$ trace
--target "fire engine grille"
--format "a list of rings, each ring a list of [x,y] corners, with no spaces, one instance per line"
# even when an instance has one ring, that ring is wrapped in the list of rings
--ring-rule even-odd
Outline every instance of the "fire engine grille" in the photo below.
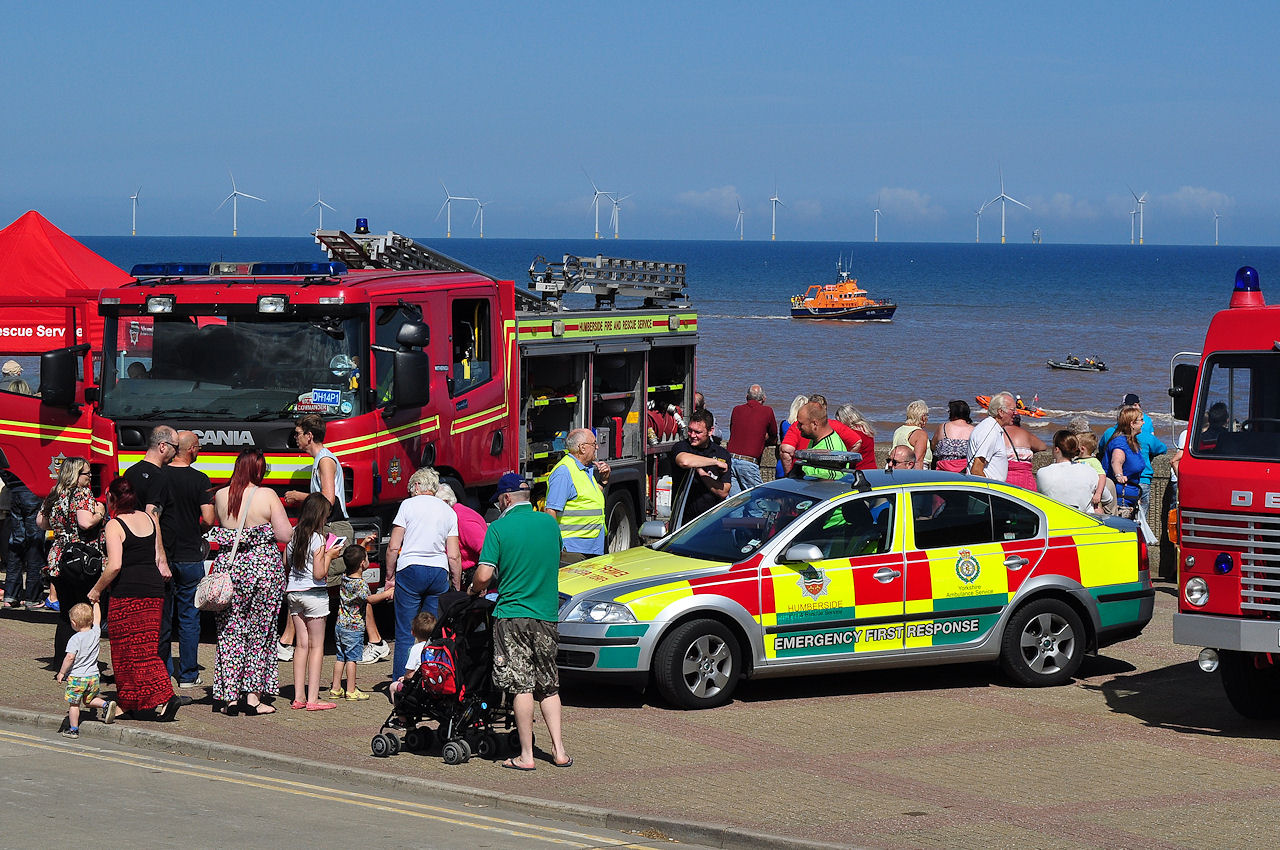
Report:
[[[1181,544],[1230,552],[1237,557],[1240,580],[1240,605],[1242,612],[1275,616],[1280,614],[1280,517],[1186,510],[1180,510]]]

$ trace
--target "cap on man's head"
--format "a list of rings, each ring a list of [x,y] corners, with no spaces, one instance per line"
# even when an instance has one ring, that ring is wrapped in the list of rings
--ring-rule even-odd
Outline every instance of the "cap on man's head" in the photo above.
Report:
[[[499,480],[493,501],[496,503],[498,496],[507,493],[522,491],[528,491],[530,488],[528,482],[518,473],[510,472],[504,474]]]
[[[1134,393],[1129,393],[1124,396],[1123,405],[1135,405],[1140,404],[1139,396]]]
[[[12,359],[5,361],[2,367],[0,367],[0,374],[7,376],[16,376],[22,374],[22,366],[16,361]]]

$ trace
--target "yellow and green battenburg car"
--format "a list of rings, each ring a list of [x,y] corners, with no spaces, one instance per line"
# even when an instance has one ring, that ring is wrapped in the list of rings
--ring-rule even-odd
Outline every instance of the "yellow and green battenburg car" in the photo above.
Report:
[[[900,471],[850,474],[841,480],[779,480],[740,493],[654,544],[562,567],[558,662],[563,675],[653,685],[673,704],[687,708],[711,707],[728,701],[741,677],[759,678],[998,659],[1012,680],[1035,687],[1069,682],[1086,653],[1138,635],[1152,617],[1154,600],[1145,543],[1133,522],[1091,516],[1019,487],[949,473]]]

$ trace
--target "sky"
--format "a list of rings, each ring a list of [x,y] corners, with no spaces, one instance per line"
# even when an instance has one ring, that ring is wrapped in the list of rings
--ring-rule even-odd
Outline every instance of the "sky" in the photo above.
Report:
[[[1045,243],[1128,243],[1135,193],[1146,196],[1142,224],[1147,244],[1213,244],[1215,210],[1223,245],[1280,244],[1279,65],[1274,59],[1280,4],[1177,2],[971,3],[865,2],[401,3],[272,2],[162,3],[144,1],[10,5],[0,45],[7,108],[0,136],[0,218],[7,222],[34,208],[72,235],[129,235],[134,192],[139,235],[231,235],[231,184],[266,201],[239,201],[239,235],[304,236],[317,226],[317,197],[334,207],[325,224],[350,227],[356,216],[369,217],[371,230],[444,237],[444,191],[485,201],[486,237],[589,237],[595,232],[592,183],[621,199],[619,230],[624,239],[735,239],[739,203],[746,239],[770,239],[772,194],[778,194],[777,239],[871,241],[878,204],[881,242],[964,242],[975,240],[975,210],[1004,191],[1031,208],[1007,205],[1007,239],[1024,244],[1038,227]],[[453,205],[452,238],[478,238],[475,201]],[[981,215],[982,242],[1000,241],[1000,205]],[[612,236],[610,201],[600,199],[600,230]]]

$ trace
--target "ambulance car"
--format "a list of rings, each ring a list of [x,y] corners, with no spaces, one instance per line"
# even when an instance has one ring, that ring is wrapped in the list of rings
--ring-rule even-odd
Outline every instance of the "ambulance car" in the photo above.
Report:
[[[744,491],[655,543],[561,568],[558,664],[565,677],[654,686],[668,702],[685,709],[709,708],[728,701],[742,678],[762,678],[880,668],[998,660],[1011,679],[1026,686],[1059,685],[1071,680],[1086,653],[1137,636],[1151,619],[1154,601],[1145,543],[1132,522],[1100,519],[1016,486],[944,472],[851,472],[840,480],[784,479]]]

